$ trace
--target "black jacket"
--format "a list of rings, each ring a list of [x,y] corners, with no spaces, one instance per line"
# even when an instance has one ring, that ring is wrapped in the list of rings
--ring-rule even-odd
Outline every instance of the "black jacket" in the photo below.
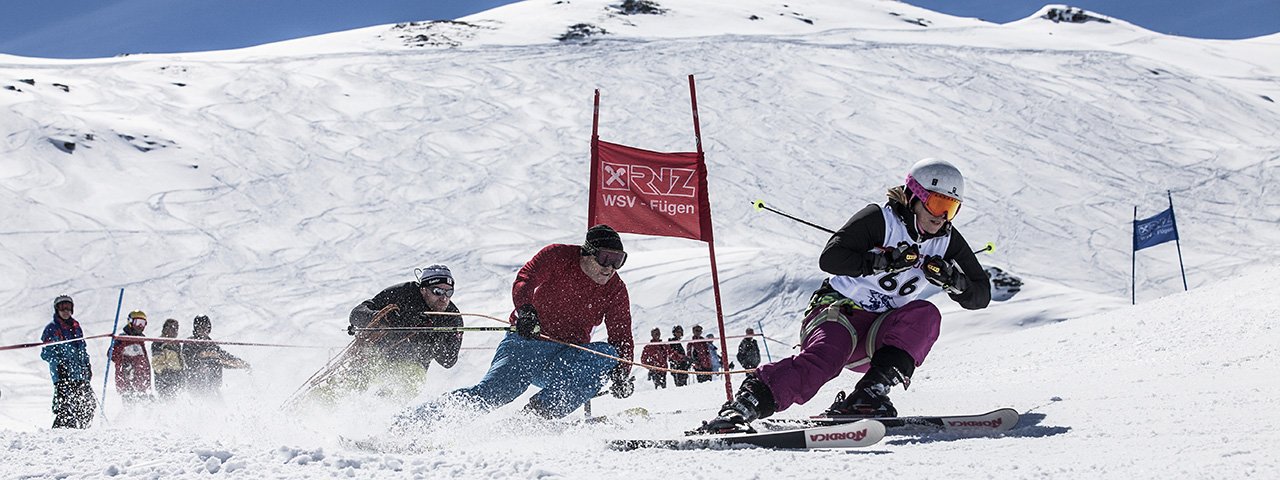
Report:
[[[761,360],[759,346],[757,342],[754,338],[744,338],[738,348],[736,359],[743,368],[750,369],[759,366]]]
[[[462,317],[454,315],[432,315],[426,302],[416,282],[407,282],[387,288],[371,299],[364,301],[352,310],[349,319],[351,325],[358,327],[368,327],[376,313],[388,305],[394,304],[400,307],[398,311],[387,316],[377,327],[463,327]],[[415,360],[427,368],[433,359],[444,368],[451,368],[457,361],[462,339],[462,332],[432,332],[391,331],[387,332],[373,332],[368,337],[382,354],[390,358]],[[460,311],[451,301],[445,311],[455,313]]]
[[[217,343],[190,343],[183,346],[181,350],[184,377],[187,387],[195,393],[217,394],[222,386],[223,368],[242,368],[246,365],[244,361],[222,349]],[[203,340],[210,340],[209,336],[197,336],[193,335],[190,339]]]
[[[874,274],[872,267],[877,254],[870,251],[875,247],[881,247],[886,231],[885,219],[879,205],[871,204],[854,214],[831,238],[820,256],[819,265],[823,271],[834,275],[859,276],[869,276]],[[967,278],[969,287],[959,295],[949,294],[952,299],[966,309],[974,310],[984,308],[990,303],[990,284],[987,275],[964,237],[948,222],[937,235],[929,235],[916,231],[914,215],[908,207],[895,201],[890,200],[889,204],[896,215],[906,226],[913,239],[921,241],[950,232],[951,237],[948,248],[943,257],[947,260],[954,260]]]

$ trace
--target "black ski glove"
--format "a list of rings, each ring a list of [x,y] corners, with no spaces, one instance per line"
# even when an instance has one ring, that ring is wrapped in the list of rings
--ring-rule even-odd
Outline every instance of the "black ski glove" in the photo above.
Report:
[[[948,293],[955,295],[962,293],[968,286],[967,278],[954,266],[952,262],[946,260],[939,256],[930,256],[925,259],[922,268],[925,274],[926,279],[931,283],[940,287]]]
[[[524,304],[517,309],[516,320],[516,329],[518,334],[523,337],[532,339],[537,337],[541,330],[540,323],[536,309],[530,304]]]
[[[895,247],[886,249],[882,253],[874,254],[874,260],[872,265],[873,273],[894,273],[904,271],[915,266],[920,257],[919,249],[918,245],[907,243],[909,242],[901,242]]]
[[[622,399],[631,396],[635,388],[634,382],[635,376],[628,376],[628,370],[621,365],[613,369],[610,373],[611,385],[609,389],[610,394],[616,398]]]

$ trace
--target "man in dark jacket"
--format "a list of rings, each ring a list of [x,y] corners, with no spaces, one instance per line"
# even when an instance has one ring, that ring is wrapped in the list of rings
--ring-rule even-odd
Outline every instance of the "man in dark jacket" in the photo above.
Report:
[[[672,328],[672,337],[667,341],[671,342],[669,356],[670,368],[677,370],[681,370],[688,371],[691,365],[690,358],[686,355],[686,351],[684,345],[680,343],[683,336],[683,329],[681,325],[677,325]],[[673,382],[676,387],[685,386],[688,382],[689,374],[685,373],[672,373]]]
[[[152,364],[155,390],[161,400],[168,400],[174,398],[181,389],[184,381],[184,371],[182,359],[182,344],[177,342],[162,342],[158,341],[151,344]],[[177,338],[180,323],[175,319],[167,319],[162,327],[161,338]]]
[[[693,334],[690,341],[687,346],[687,350],[692,366],[695,371],[705,372],[712,371],[712,367],[713,363],[710,357],[709,342],[704,339],[703,334],[703,328],[699,325],[695,325],[691,328]],[[711,375],[701,375],[696,375],[696,379],[698,383],[708,382],[712,379]]]
[[[205,340],[206,342],[190,342],[182,348],[186,387],[193,395],[209,397],[219,397],[221,388],[224,368],[245,369],[250,367],[247,362],[225,351],[216,343],[211,342],[211,319],[204,314],[194,318],[192,340]]]
[[[88,428],[94,416],[96,400],[90,384],[92,377],[90,360],[84,339],[42,347],[41,358],[49,364],[50,372],[55,389],[52,405],[54,416],[53,428]],[[65,341],[84,338],[81,326],[73,317],[74,303],[71,297],[62,294],[55,299],[53,319],[44,329],[41,339],[45,343]]]
[[[408,330],[358,331],[360,342],[350,361],[356,363],[342,376],[335,379],[334,394],[344,393],[335,390],[372,391],[378,395],[407,400],[416,396],[432,360],[444,368],[451,368],[456,364],[462,341],[462,332],[431,332],[411,329],[426,327],[463,327],[461,315],[444,315],[439,313],[458,313],[460,309],[450,300],[454,294],[454,279],[448,266],[437,264],[415,271],[418,281],[404,283],[390,287],[355,307],[348,318],[353,328],[408,328]],[[374,324],[379,311],[391,305],[396,307]]]
[[[753,337],[755,331],[751,328],[746,328],[746,336],[739,345],[736,357],[739,363],[745,369],[753,369],[760,365],[760,350],[757,342]]]

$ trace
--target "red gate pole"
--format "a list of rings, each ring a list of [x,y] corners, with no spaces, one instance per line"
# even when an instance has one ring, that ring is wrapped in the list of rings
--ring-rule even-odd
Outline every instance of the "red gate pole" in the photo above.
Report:
[[[710,222],[711,214],[709,204],[709,193],[704,190],[704,194],[708,197],[707,210],[704,214],[708,220],[705,225],[707,230],[704,237],[708,244],[714,296],[718,326],[720,333],[719,338],[722,366],[729,365],[727,353],[728,349],[725,335],[727,331],[725,327],[714,245],[714,240]],[[703,150],[700,131],[700,124],[698,114],[694,76],[692,74],[688,76],[697,153],[705,175],[706,169],[705,156]],[[726,393],[726,397],[730,402],[733,397],[733,387],[730,375],[724,375]]]

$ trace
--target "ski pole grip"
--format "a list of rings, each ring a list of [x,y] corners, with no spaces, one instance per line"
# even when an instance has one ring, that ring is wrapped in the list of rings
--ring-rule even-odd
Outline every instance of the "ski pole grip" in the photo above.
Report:
[[[348,335],[353,336],[355,336],[356,332],[356,327],[353,325],[349,325],[346,330],[347,330]]]

